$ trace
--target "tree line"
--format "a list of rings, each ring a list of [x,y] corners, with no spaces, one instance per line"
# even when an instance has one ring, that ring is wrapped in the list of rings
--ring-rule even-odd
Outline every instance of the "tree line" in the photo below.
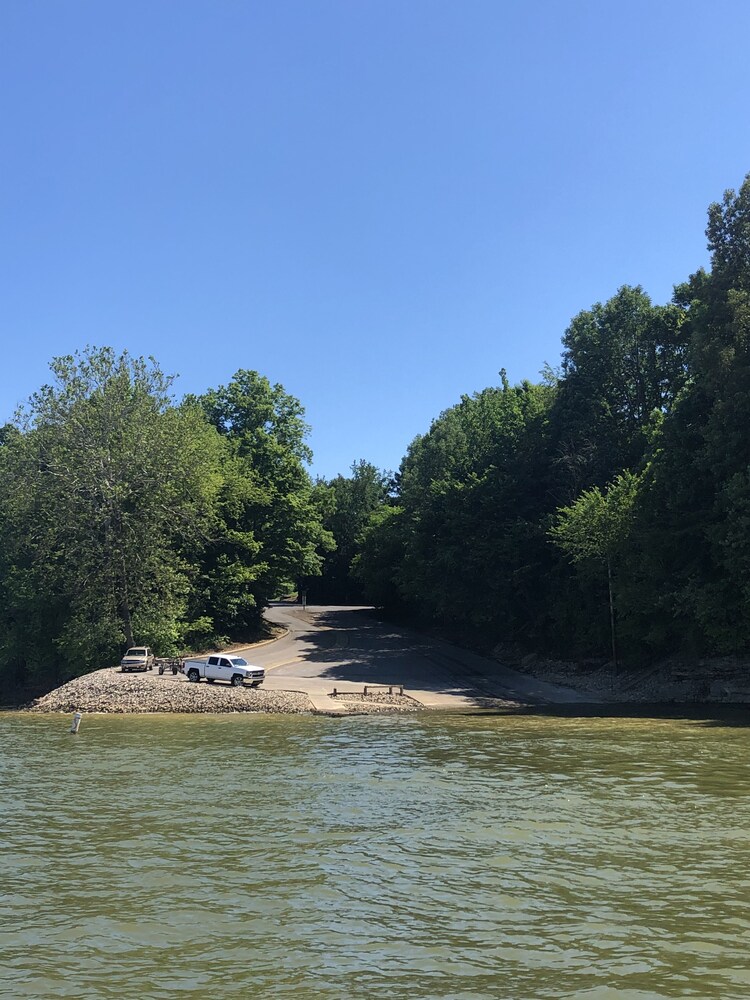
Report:
[[[226,386],[176,402],[172,393],[173,378],[164,374],[155,360],[118,355],[110,348],[90,349],[51,362],[52,382],[42,387],[0,435],[0,678],[9,689],[48,684],[118,661],[124,648],[135,643],[150,644],[162,656],[258,636],[263,608],[276,596],[297,586],[298,577],[319,572],[324,554],[335,543],[321,521],[326,493],[312,482],[305,466],[310,458],[303,409],[296,399],[254,371],[240,370]]]
[[[384,500],[372,509],[348,568],[365,599],[428,622],[470,627],[489,643],[504,642],[568,657],[610,656],[625,663],[674,654],[693,656],[746,652],[750,635],[750,174],[737,192],[731,190],[709,208],[706,234],[712,263],[675,287],[672,302],[655,306],[641,287],[622,287],[610,300],[577,314],[564,334],[560,367],[546,368],[540,381],[510,385],[503,371],[498,385],[466,397],[436,418],[427,433],[413,440]]]
[[[0,432],[0,679],[7,685],[47,684],[118,660],[125,645],[144,642],[164,655],[257,636],[269,600],[301,587],[313,602],[369,602],[412,620],[471,628],[489,644],[502,641],[559,655],[631,658],[740,652],[747,648],[750,624],[750,176],[709,208],[707,234],[712,263],[675,287],[672,302],[655,306],[641,287],[623,287],[610,299],[578,314],[565,332],[559,368],[546,367],[539,381],[511,385],[502,370],[499,384],[462,398],[413,441],[394,475],[361,459],[345,475],[312,481],[304,411],[299,401],[255,371],[240,370],[227,385],[178,401],[157,362],[99,347],[52,360],[50,384],[42,387]]]

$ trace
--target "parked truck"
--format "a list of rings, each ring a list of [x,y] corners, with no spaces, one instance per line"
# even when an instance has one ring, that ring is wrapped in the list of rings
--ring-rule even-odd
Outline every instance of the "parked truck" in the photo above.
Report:
[[[242,657],[229,654],[212,654],[205,658],[184,660],[182,669],[188,680],[192,682],[197,682],[204,678],[210,683],[219,680],[223,680],[235,686],[241,686],[246,683],[256,687],[263,683],[265,676],[265,672],[263,668],[250,664]]]

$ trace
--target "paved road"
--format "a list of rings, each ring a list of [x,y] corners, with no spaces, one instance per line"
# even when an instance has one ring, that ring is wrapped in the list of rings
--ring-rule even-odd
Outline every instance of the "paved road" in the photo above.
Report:
[[[361,691],[364,685],[403,685],[405,693],[431,708],[475,708],[487,704],[487,699],[493,697],[534,704],[583,702],[589,700],[569,689],[539,681],[460,648],[378,622],[367,614],[367,609],[289,605],[274,605],[267,612],[265,617],[289,630],[280,640],[248,650],[248,658],[267,669],[265,689],[305,691],[323,709],[336,706],[328,697],[334,688],[340,691]]]

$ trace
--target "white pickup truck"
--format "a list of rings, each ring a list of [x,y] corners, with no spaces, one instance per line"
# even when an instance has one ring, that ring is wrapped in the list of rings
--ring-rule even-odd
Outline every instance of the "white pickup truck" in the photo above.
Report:
[[[204,678],[211,684],[216,680],[224,680],[235,686],[241,686],[246,682],[256,687],[263,683],[265,676],[264,669],[248,663],[243,657],[227,654],[213,654],[204,659],[184,659],[182,669],[188,680],[192,682],[197,682]]]

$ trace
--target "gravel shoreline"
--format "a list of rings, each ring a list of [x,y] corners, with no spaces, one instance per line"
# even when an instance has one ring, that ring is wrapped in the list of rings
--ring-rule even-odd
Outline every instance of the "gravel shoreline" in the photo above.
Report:
[[[392,694],[385,692],[370,692],[366,695],[353,692],[339,692],[333,700],[337,703],[344,702],[348,714],[382,714],[391,712],[416,712],[423,708],[418,702],[406,695]]]
[[[118,714],[174,713],[195,714],[264,713],[287,714],[315,714],[316,710],[307,694],[296,691],[265,690],[261,688],[234,687],[223,684],[191,683],[181,674],[148,672],[123,674],[119,669],[104,668],[76,678],[25,706],[23,710],[35,713],[72,713],[77,711],[89,713]],[[422,706],[407,696],[372,693],[367,695],[339,695],[337,700],[346,701],[346,714],[380,714],[388,712],[415,712]]]
[[[190,683],[182,674],[122,673],[118,669],[106,668],[76,678],[32,702],[25,709],[31,712],[45,713],[78,711],[111,714],[166,713],[222,713],[255,712],[297,714],[311,714],[314,707],[305,693],[290,691],[265,691],[259,688],[237,688],[222,684]]]

